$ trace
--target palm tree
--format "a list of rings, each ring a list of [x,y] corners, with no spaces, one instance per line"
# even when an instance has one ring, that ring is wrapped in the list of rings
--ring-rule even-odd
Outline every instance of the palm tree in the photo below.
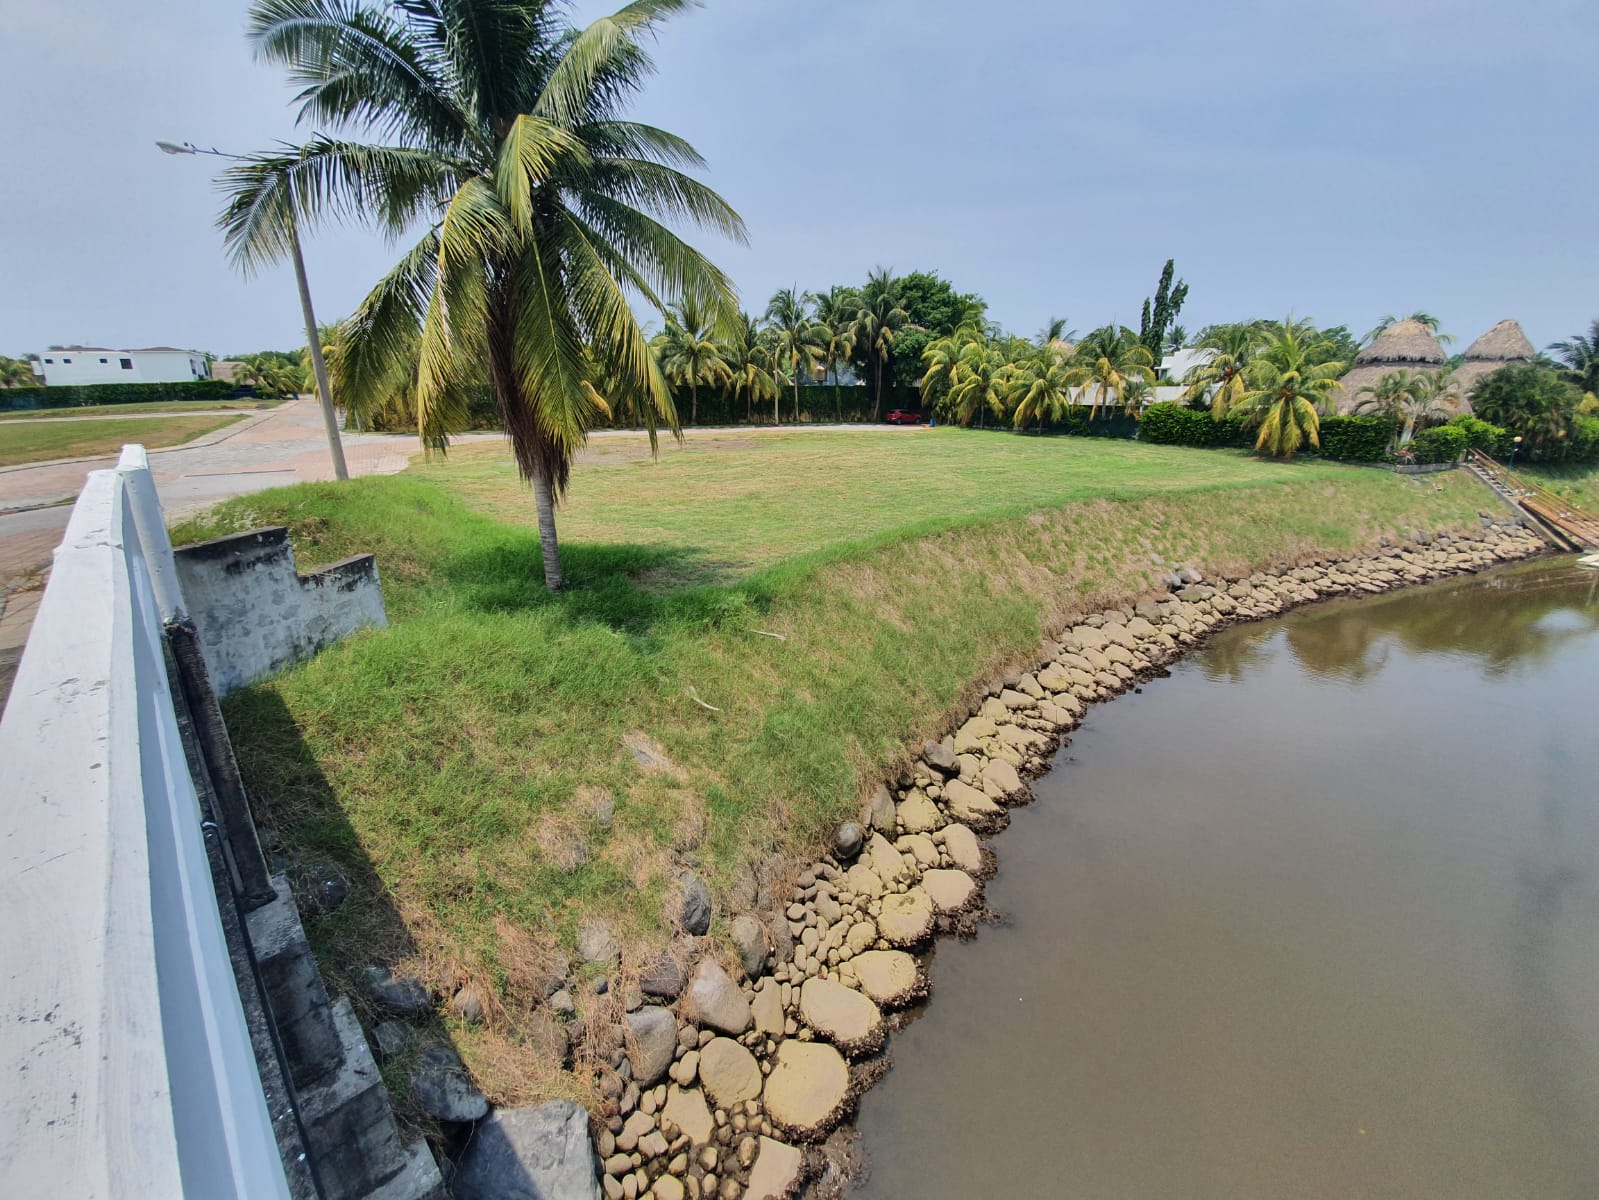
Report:
[[[841,397],[838,372],[841,365],[849,360],[855,349],[854,321],[861,307],[861,296],[855,289],[836,285],[824,294],[811,294],[809,298],[814,306],[813,326],[821,352],[825,373],[832,375],[835,404],[835,416],[842,421]]]
[[[732,374],[722,356],[722,346],[714,335],[715,318],[710,310],[692,293],[668,309],[663,330],[652,342],[661,370],[669,381],[689,387],[691,398],[690,425],[697,425],[697,393],[700,385],[715,386],[729,381]]]
[[[739,325],[734,335],[724,346],[722,357],[730,372],[729,384],[735,399],[742,394],[746,400],[746,421],[752,421],[754,403],[777,398],[779,390],[772,373],[771,356],[761,340],[761,331],[755,319],[749,313],[741,313]]]
[[[1087,382],[1088,373],[1083,367],[1055,349],[1052,343],[1059,338],[1050,338],[1033,352],[1011,364],[1002,373],[999,387],[1007,407],[1011,409],[1014,428],[1023,429],[1029,420],[1035,420],[1041,434],[1045,419],[1059,420],[1070,407],[1074,390]]]
[[[1250,423],[1259,427],[1256,450],[1288,458],[1306,441],[1319,448],[1319,409],[1326,405],[1346,364],[1337,361],[1313,362],[1323,343],[1308,322],[1290,320],[1277,324],[1247,368],[1247,388],[1238,405],[1251,413]]]
[[[289,398],[297,395],[304,387],[304,381],[300,367],[285,361],[283,355],[254,354],[241,360],[241,367],[235,374],[235,382],[253,387],[257,395],[269,399]]]
[[[38,385],[39,378],[33,371],[33,356],[14,359],[0,355],[0,387],[32,387]]]
[[[1389,446],[1395,448],[1409,441],[1412,430],[1407,427],[1401,439],[1399,432],[1405,409],[1416,401],[1420,376],[1409,370],[1401,369],[1383,373],[1374,383],[1361,388],[1351,411],[1356,415],[1373,415],[1387,418],[1393,425],[1395,435]]]
[[[1138,379],[1150,384],[1154,383],[1153,358],[1134,331],[1126,327],[1106,326],[1085,336],[1076,349],[1077,362],[1086,370],[1085,382],[1094,396],[1089,419],[1095,418],[1101,406],[1111,403],[1122,404],[1122,393],[1129,380]]]
[[[899,282],[892,274],[891,270],[880,267],[872,272],[863,291],[853,330],[857,347],[863,348],[873,363],[875,378],[874,407],[874,422],[880,418],[884,371],[899,332],[909,324],[909,316],[903,306]]]
[[[1570,339],[1553,343],[1548,348],[1564,366],[1567,378],[1586,393],[1599,393],[1599,318],[1592,322],[1588,333],[1573,335]]]
[[[1002,420],[1006,411],[1006,373],[1011,363],[1002,349],[985,338],[973,338],[961,351],[944,404],[962,426],[968,426],[976,415],[981,425],[983,416],[989,411]]]
[[[773,296],[766,311],[766,319],[775,336],[778,360],[786,370],[793,387],[795,423],[800,422],[799,380],[802,372],[813,368],[822,356],[822,348],[811,320],[809,296],[799,293],[797,286],[778,290]],[[774,399],[774,423],[780,422]]]
[[[1213,419],[1220,421],[1236,406],[1246,390],[1244,373],[1261,340],[1260,329],[1250,324],[1231,324],[1208,330],[1200,340],[1200,347],[1213,352],[1210,360],[1190,368],[1183,381],[1187,388],[1183,397],[1186,403],[1196,404],[1209,398]]]
[[[301,147],[251,158],[223,175],[231,200],[220,220],[235,260],[250,270],[285,257],[295,236],[325,218],[362,215],[396,236],[424,221],[427,231],[356,309],[347,329],[345,384],[355,394],[385,387],[413,350],[419,430],[429,448],[442,447],[466,419],[469,394],[486,383],[493,393],[521,475],[534,490],[546,585],[562,586],[554,512],[589,428],[609,410],[593,376],[602,375],[614,401],[638,406],[654,440],[658,421],[679,431],[670,392],[627,299],[631,291],[664,315],[668,302],[695,295],[728,326],[737,314],[727,278],[667,226],[680,220],[742,240],[743,222],[724,200],[678,168],[704,166],[691,145],[664,130],[623,119],[624,108],[654,68],[644,44],[662,20],[691,6],[692,0],[638,0],[580,30],[567,26],[561,4],[532,0],[253,0],[248,33],[260,57],[285,65],[300,90],[301,121],[388,137],[388,144],[366,144],[320,133]]]

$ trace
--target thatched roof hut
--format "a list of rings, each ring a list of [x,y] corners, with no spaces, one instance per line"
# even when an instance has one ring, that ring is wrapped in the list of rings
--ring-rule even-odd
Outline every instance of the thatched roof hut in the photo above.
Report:
[[[1463,398],[1461,410],[1470,412],[1469,396],[1471,391],[1482,378],[1507,365],[1532,362],[1537,353],[1517,321],[1507,318],[1497,323],[1468,347],[1461,364],[1454,373],[1454,380]]]
[[[1406,370],[1421,373],[1434,373],[1443,367],[1447,357],[1440,343],[1425,326],[1414,320],[1407,319],[1393,324],[1356,356],[1354,367],[1340,381],[1342,391],[1334,393],[1339,413],[1348,413],[1360,402],[1362,389],[1375,385],[1383,375],[1393,371]]]

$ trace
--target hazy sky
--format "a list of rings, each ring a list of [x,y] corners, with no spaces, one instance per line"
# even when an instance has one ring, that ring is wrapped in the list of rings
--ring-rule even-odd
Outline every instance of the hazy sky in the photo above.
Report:
[[[665,28],[657,52],[661,71],[634,114],[688,136],[710,160],[709,180],[748,220],[749,248],[699,238],[759,312],[774,287],[860,281],[873,265],[934,269],[989,300],[994,317],[1023,334],[1062,314],[1081,330],[1110,319],[1133,323],[1168,255],[1193,289],[1183,323],[1296,313],[1365,330],[1385,313],[1426,307],[1465,343],[1503,316],[1518,317],[1540,346],[1599,317],[1599,158],[1590,133],[1599,102],[1599,4],[1594,0],[1237,0],[1070,4],[1025,0],[714,0]],[[0,77],[0,139],[10,165],[0,177],[0,353],[41,350],[49,343],[172,344],[224,353],[303,343],[292,276],[285,269],[246,283],[226,266],[215,227],[214,160],[162,156],[156,138],[247,150],[298,136],[277,69],[253,63],[243,38],[243,1],[0,0],[8,50]],[[312,287],[323,320],[345,315],[396,256],[392,247],[357,229],[325,229],[307,244]],[[583,16],[610,7],[584,0]]]

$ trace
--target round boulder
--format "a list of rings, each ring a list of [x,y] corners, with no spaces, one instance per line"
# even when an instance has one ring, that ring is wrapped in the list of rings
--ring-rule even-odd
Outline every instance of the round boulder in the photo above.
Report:
[[[728,1108],[759,1096],[762,1088],[762,1076],[756,1059],[746,1048],[730,1038],[714,1038],[700,1051],[699,1074],[701,1086],[719,1108]]]
[[[934,901],[922,887],[912,887],[904,893],[887,895],[882,900],[877,922],[880,935],[893,947],[912,948],[924,942],[932,933],[935,914]]]
[[[767,1115],[776,1126],[795,1137],[813,1139],[824,1135],[843,1114],[850,1096],[849,1067],[839,1051],[826,1043],[787,1039],[779,1047],[772,1073],[767,1079],[763,1102]]]
[[[938,911],[946,914],[960,911],[968,905],[977,892],[977,886],[970,876],[963,871],[950,869],[936,869],[925,872],[920,886],[931,898]]]
[[[840,826],[836,833],[834,849],[835,855],[840,861],[849,861],[858,856],[864,844],[865,834],[860,824],[853,822],[847,822]]]
[[[671,1013],[664,1008],[650,1006],[627,1015],[626,1022],[634,1044],[634,1049],[630,1056],[633,1068],[633,1077],[642,1089],[651,1087],[663,1077],[673,1061],[677,1048],[677,1024]]]
[[[923,990],[916,961],[909,953],[897,950],[871,950],[851,958],[850,964],[864,994],[877,1004],[884,1007],[899,1007],[918,999]]]
[[[884,1031],[881,1012],[876,1004],[867,996],[832,980],[815,977],[806,980],[801,989],[799,1010],[801,1018],[818,1034],[853,1058],[874,1052],[882,1045]]]
[[[686,991],[686,1011],[688,1016],[698,1024],[735,1036],[741,1034],[749,1027],[752,1017],[749,1004],[738,986],[714,960],[702,959]]]

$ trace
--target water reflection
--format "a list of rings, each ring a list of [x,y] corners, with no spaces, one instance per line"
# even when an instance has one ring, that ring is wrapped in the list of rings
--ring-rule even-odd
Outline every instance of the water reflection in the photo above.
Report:
[[[1376,676],[1388,661],[1387,647],[1396,643],[1412,654],[1438,654],[1476,659],[1491,677],[1503,674],[1515,667],[1539,666],[1549,661],[1566,645],[1599,629],[1599,572],[1577,571],[1566,562],[1523,567],[1452,585],[1305,610],[1286,623],[1286,642],[1297,661],[1314,675],[1360,681]],[[1254,646],[1243,655],[1259,657]]]

